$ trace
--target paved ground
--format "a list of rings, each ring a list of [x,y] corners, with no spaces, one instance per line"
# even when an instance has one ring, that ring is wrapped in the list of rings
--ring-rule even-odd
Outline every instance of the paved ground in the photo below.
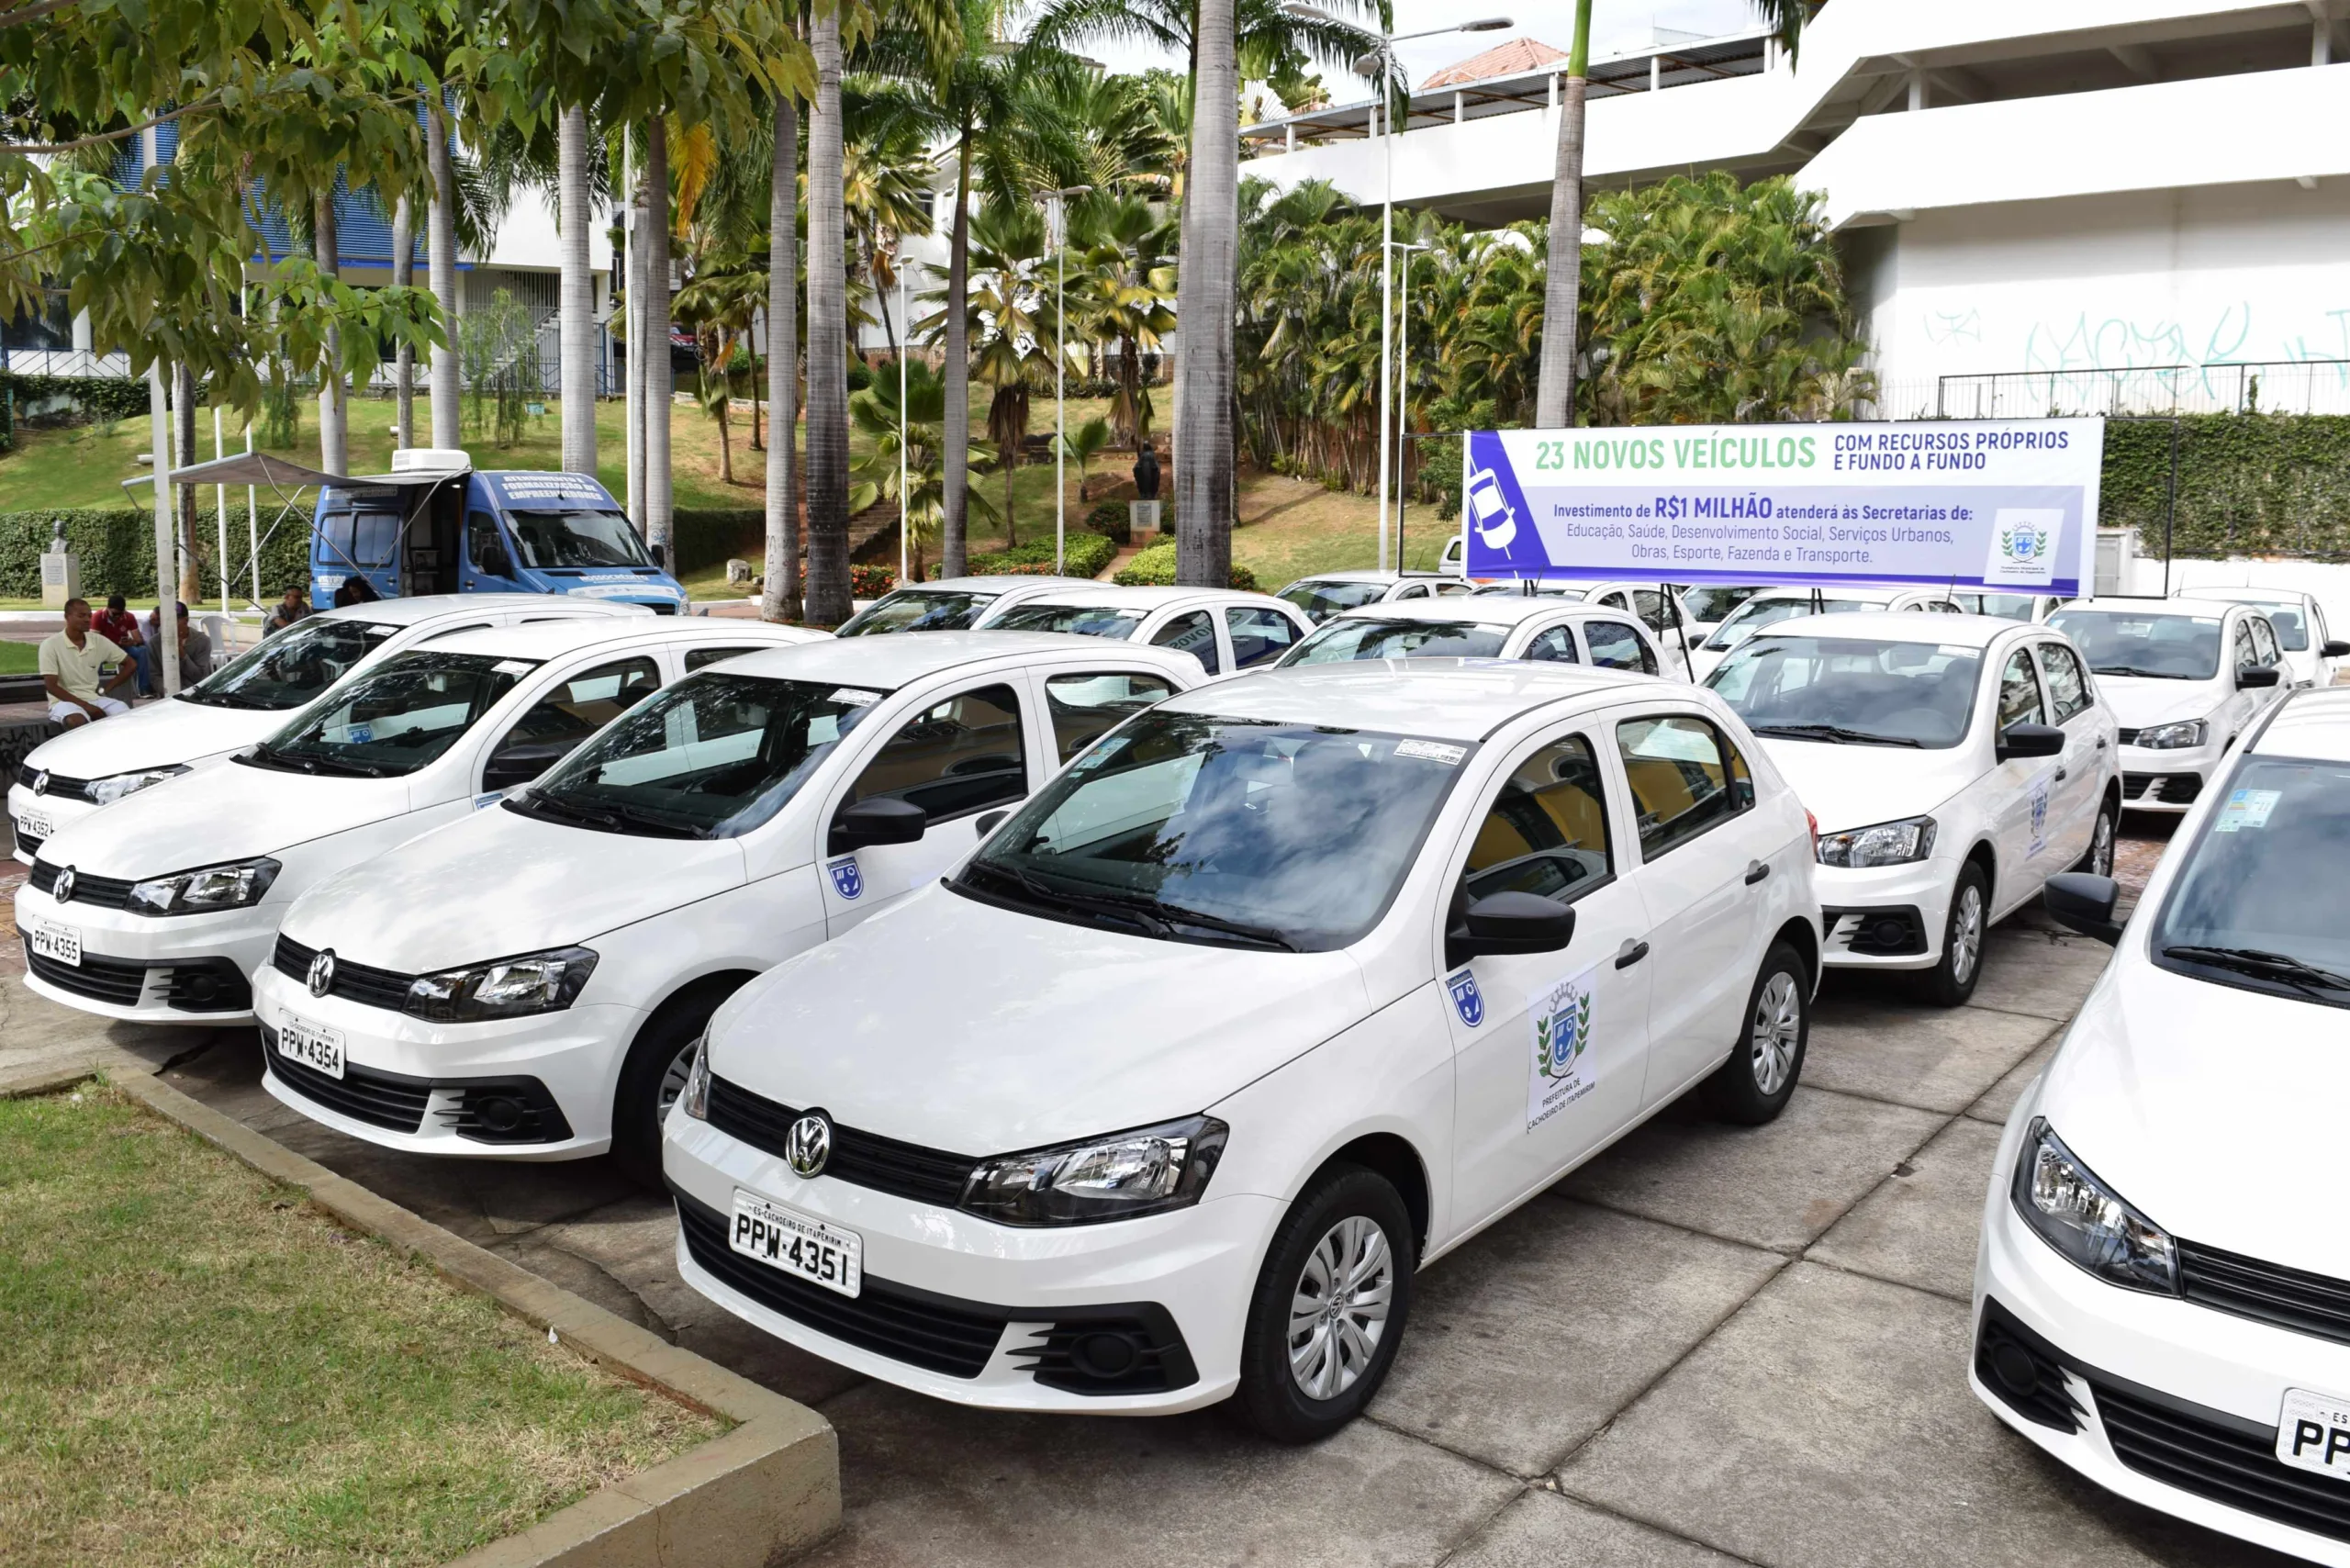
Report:
[[[1741,1562],[1803,1568],[1998,1564],[2267,1564],[2284,1561],[2125,1504],[2075,1480],[1995,1421],[1965,1389],[1969,1286],[1978,1212],[2000,1123],[2105,961],[2105,949],[2024,918],[1995,934],[1975,1003],[1952,1013],[1919,1005],[1894,986],[1831,982],[1818,1013],[1804,1087],[1774,1126],[1731,1131],[1678,1106],[1424,1275],[1409,1342],[1370,1419],[1313,1450],[1276,1450],[1217,1410],[1152,1422],[968,1413],[852,1375],[745,1330],[682,1287],[673,1271],[670,1212],[598,1161],[565,1166],[427,1164],[328,1135],[263,1095],[252,1035],[152,1032],[139,1042],[150,1058],[196,1051],[168,1070],[172,1082],[468,1237],[826,1413],[842,1439],[847,1528],[815,1561],[831,1568],[1032,1568],[1035,1563],[1588,1565],[1592,1568],[1690,1568]],[[50,1025],[19,992],[0,1037],[30,1047]],[[2123,875],[2140,881],[2162,847],[2158,836],[2125,845]]]

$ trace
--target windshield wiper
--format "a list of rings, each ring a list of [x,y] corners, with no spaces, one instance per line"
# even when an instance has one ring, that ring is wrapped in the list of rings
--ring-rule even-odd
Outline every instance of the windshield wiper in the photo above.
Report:
[[[2176,672],[2147,669],[2127,665],[2113,666],[2092,666],[2094,672],[2100,675],[2157,678],[2187,679],[2206,678],[2179,674]]]
[[[640,829],[652,835],[684,838],[699,838],[705,836],[702,831],[689,825],[664,819],[642,809],[621,802],[612,802],[599,809],[609,813],[621,823]]]
[[[1152,901],[1152,906],[1161,919],[1177,925],[1186,925],[1225,933],[1281,950],[1295,952],[1302,950],[1285,935],[1274,927],[1236,921],[1193,911],[1183,906],[1168,904],[1159,901]]]
[[[1889,735],[1826,723],[1792,723],[1788,724],[1758,724],[1750,726],[1755,734],[1764,735],[1782,735],[1796,738],[1825,740],[1834,744],[1846,743],[1922,748],[1922,742],[1911,737]]]
[[[254,746],[250,760],[274,770],[293,771],[314,777],[360,777],[379,778],[394,776],[394,770],[364,764],[277,750],[261,742]]]
[[[2271,979],[2310,992],[2318,990],[2350,992],[2350,978],[2311,965],[2288,955],[2257,949],[2192,945],[2176,945],[2164,947],[2163,956]]]
[[[533,792],[519,798],[509,798],[503,803],[509,809],[524,814],[546,816],[615,830],[620,826],[620,818],[610,812],[585,806],[558,797]]]

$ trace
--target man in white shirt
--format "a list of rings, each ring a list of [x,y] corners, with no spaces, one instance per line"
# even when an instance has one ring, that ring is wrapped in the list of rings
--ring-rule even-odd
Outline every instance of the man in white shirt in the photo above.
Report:
[[[128,712],[129,703],[109,694],[135,679],[137,669],[122,648],[92,628],[92,611],[87,600],[76,597],[64,606],[64,628],[43,641],[38,650],[38,667],[50,703],[49,718],[69,730],[102,717]],[[105,670],[108,664],[117,666],[110,679]]]

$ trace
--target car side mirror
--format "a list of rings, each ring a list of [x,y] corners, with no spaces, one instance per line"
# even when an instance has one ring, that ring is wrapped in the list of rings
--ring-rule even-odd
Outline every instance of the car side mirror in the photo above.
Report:
[[[2239,689],[2274,688],[2279,682],[2279,671],[2275,667],[2243,666],[2236,670],[2236,683]]]
[[[1459,927],[1448,935],[1448,968],[1483,955],[1526,955],[1557,951],[1569,946],[1576,924],[1576,910],[1543,895],[1513,890],[1491,894],[1469,904]]]
[[[2350,656],[2350,641],[2335,639],[2327,641],[2322,645],[2321,652],[2322,657],[2336,658]]]
[[[582,737],[573,737],[558,742],[519,745],[506,747],[491,757],[485,768],[481,786],[484,792],[507,790],[533,780],[575,748]]]
[[[657,541],[649,544],[648,548],[651,560],[655,566],[666,569],[666,551],[665,545]]]
[[[2003,762],[2018,758],[2035,758],[2055,756],[2063,753],[2065,737],[2062,730],[2049,725],[2026,722],[2011,726],[1999,735],[1995,751],[1996,761]]]
[[[985,812],[976,820],[976,832],[979,838],[984,840],[1004,821],[1013,814],[1012,809],[1006,808]]]
[[[887,797],[874,797],[847,805],[835,815],[829,835],[828,853],[837,855],[871,846],[919,842],[925,834],[928,819],[925,810],[907,801]]]
[[[2077,872],[2052,874],[2043,887],[2043,905],[2052,918],[2067,928],[2110,945],[2117,944],[2124,928],[2112,918],[2120,892],[2119,883],[2112,878]]]

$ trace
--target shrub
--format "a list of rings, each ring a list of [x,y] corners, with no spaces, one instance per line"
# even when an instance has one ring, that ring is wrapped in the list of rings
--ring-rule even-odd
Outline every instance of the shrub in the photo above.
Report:
[[[152,603],[157,585],[151,511],[93,507],[0,514],[0,595],[37,599],[40,593],[39,557],[49,546],[54,519],[65,521],[69,548],[80,557],[83,593],[99,601],[111,591]],[[274,599],[288,583],[308,583],[309,510],[305,507],[282,521],[262,547],[261,574],[264,600]],[[233,600],[250,592],[250,576],[245,567],[246,523],[241,497],[230,505],[229,554]],[[199,491],[198,540],[207,547],[214,538],[213,493],[208,487]],[[219,577],[208,546],[202,571],[203,597],[218,601]],[[270,515],[264,510],[262,526],[267,530]]]
[[[847,366],[845,378],[847,390],[852,393],[867,390],[873,385],[873,371],[862,361],[852,361]]]
[[[1171,539],[1145,549],[1133,557],[1116,575],[1114,581],[1123,586],[1173,586],[1177,580],[1177,543]],[[1236,590],[1257,591],[1259,586],[1252,569],[1236,562],[1230,568],[1229,586]]]
[[[1056,575],[1054,539],[1047,534],[1006,551],[971,555],[968,568],[971,575]],[[1067,536],[1064,548],[1065,576],[1092,577],[1107,566],[1116,554],[1116,543],[1098,533],[1074,531]]]
[[[670,566],[675,575],[689,575],[722,564],[729,558],[741,557],[759,562],[765,558],[766,518],[764,508],[677,509],[673,515],[674,558]]]
[[[851,596],[856,599],[877,599],[891,591],[898,585],[894,568],[879,565],[852,565]]]
[[[0,371],[0,398],[11,393],[18,409],[45,403],[62,397],[73,399],[73,410],[68,415],[45,414],[30,423],[61,424],[149,417],[150,403],[147,382],[117,376],[46,376]]]
[[[1083,523],[1085,529],[1110,540],[1114,543],[1124,545],[1131,543],[1131,515],[1125,504],[1121,502],[1105,502],[1095,506],[1086,515]]]

